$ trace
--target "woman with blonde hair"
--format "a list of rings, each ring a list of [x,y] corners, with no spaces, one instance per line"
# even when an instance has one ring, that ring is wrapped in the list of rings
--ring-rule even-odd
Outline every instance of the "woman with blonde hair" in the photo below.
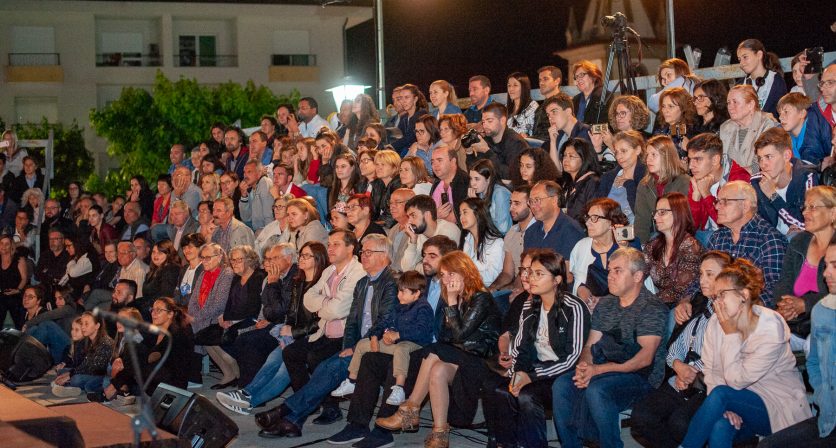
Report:
[[[299,248],[309,241],[317,241],[323,243],[327,242],[327,237],[328,233],[320,221],[320,216],[315,207],[308,200],[297,198],[287,202],[287,228],[281,235],[278,242],[288,242]]]
[[[395,222],[391,215],[389,208],[389,201],[390,197],[395,190],[401,187],[399,172],[401,158],[395,151],[389,150],[384,150],[378,152],[375,156],[376,179],[372,182],[372,189],[371,194],[374,211],[373,221],[379,222],[387,229],[393,226]]]
[[[690,179],[680,160],[677,150],[671,138],[666,136],[656,136],[647,141],[647,145],[645,162],[647,173],[639,183],[636,193],[635,207],[634,211],[635,215],[634,225],[636,237],[644,244],[649,240],[654,231],[653,218],[655,206],[659,197],[674,192],[678,192],[687,196],[690,184]]]
[[[476,411],[482,382],[491,373],[485,362],[496,354],[501,316],[490,294],[485,288],[478,270],[469,256],[460,251],[453,251],[442,257],[439,264],[439,273],[442,284],[441,298],[445,302],[444,319],[438,342],[428,346],[411,395],[391,417],[376,419],[376,425],[389,430],[418,430],[420,406],[429,394],[433,418],[433,431],[425,438],[425,447],[444,448],[449,446],[450,421],[458,426],[471,423]]]
[[[200,181],[201,192],[200,195],[201,201],[213,201],[221,196],[220,185],[220,176],[214,173],[210,173],[203,176]]]
[[[456,104],[458,100],[454,87],[447,80],[436,80],[429,85],[429,96],[430,102],[435,110],[433,112],[433,116],[437,119],[446,114],[462,114],[461,108]]]

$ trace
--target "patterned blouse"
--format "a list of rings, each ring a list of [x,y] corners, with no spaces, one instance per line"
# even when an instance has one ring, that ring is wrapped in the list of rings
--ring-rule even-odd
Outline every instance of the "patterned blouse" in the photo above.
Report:
[[[664,237],[660,234],[643,246],[644,257],[649,267],[649,274],[658,291],[657,297],[670,307],[674,306],[681,300],[692,296],[699,286],[699,273],[700,259],[704,249],[692,235],[687,235],[680,244],[675,258],[666,266],[662,260],[654,260],[651,254],[651,241]]]
[[[528,136],[532,135],[533,129],[535,122],[535,114],[539,106],[536,101],[532,100],[527,107],[518,114],[509,117],[507,126],[518,133],[528,135]]]

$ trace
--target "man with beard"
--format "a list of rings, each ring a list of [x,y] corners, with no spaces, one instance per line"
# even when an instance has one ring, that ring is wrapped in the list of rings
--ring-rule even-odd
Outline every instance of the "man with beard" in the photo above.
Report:
[[[514,224],[505,235],[504,240],[505,255],[504,259],[503,270],[489,288],[492,293],[522,288],[516,273],[519,266],[524,244],[524,236],[526,231],[536,222],[528,205],[528,200],[531,189],[529,185],[523,185],[514,189],[511,195],[510,204],[510,211]]]
[[[40,247],[44,248],[48,247],[49,231],[54,228],[60,230],[63,235],[70,236],[74,235],[76,231],[76,227],[72,220],[62,217],[61,208],[59,201],[55,199],[47,199],[44,204],[44,220],[40,228]]]
[[[244,179],[244,166],[249,157],[249,149],[244,144],[244,134],[242,130],[236,127],[229,127],[224,134],[224,139],[226,150],[226,165],[227,171],[236,173],[239,179]]]
[[[460,241],[460,228],[448,221],[438,219],[436,205],[432,198],[426,195],[418,195],[409,200],[405,205],[408,222],[404,229],[409,241],[400,262],[402,271],[421,270],[421,258],[418,247],[422,247],[426,240],[437,235],[444,235],[454,241]]]

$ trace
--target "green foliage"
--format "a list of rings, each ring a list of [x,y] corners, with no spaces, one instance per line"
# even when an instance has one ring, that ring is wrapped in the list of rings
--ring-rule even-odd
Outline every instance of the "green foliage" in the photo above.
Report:
[[[39,124],[30,123],[13,126],[19,140],[38,139],[47,139],[51,128],[54,132],[54,177],[51,183],[50,196],[55,197],[63,197],[66,193],[65,188],[70,181],[85,179],[94,170],[94,161],[89,150],[86,148],[82,130],[75,121],[66,130],[63,124],[50,124],[44,117]],[[44,152],[31,148],[27,151],[38,163],[41,167],[45,166],[44,161]]]
[[[296,105],[301,95],[295,89],[288,95],[276,96],[265,86],[257,86],[250,80],[245,86],[232,82],[209,87],[198,84],[196,79],[181,78],[176,81],[169,80],[159,70],[151,93],[138,88],[124,88],[119,99],[103,109],[90,111],[90,120],[97,134],[109,140],[108,154],[121,160],[120,168],[109,171],[105,179],[90,179],[91,184],[104,184],[98,191],[126,191],[131,175],[142,174],[153,185],[153,180],[169,166],[168,154],[172,143],[184,143],[188,149],[210,137],[209,130],[214,122],[232,123],[240,118],[242,127],[258,126],[262,115],[274,113],[277,105],[286,102]]]

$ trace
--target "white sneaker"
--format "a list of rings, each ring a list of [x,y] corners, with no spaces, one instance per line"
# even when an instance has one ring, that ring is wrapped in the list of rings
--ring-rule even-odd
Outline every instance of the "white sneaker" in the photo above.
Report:
[[[118,406],[125,406],[132,405],[136,403],[136,397],[132,395],[124,395],[120,393],[115,396],[111,401]]]
[[[58,385],[53,382],[52,385],[52,392],[55,396],[63,398],[75,397],[82,394],[82,390],[79,387],[63,386]]]
[[[222,401],[219,403],[225,408],[229,410],[242,415],[247,415],[245,416],[251,415],[252,408],[246,407],[235,406]]]
[[[397,406],[401,405],[405,400],[405,395],[404,391],[402,387],[397,385],[391,387],[392,391],[386,401],[386,404]]]
[[[331,392],[331,396],[336,397],[343,397],[347,395],[353,394],[355,388],[355,384],[348,379],[345,379],[339,386],[338,388]]]
[[[250,401],[250,397],[245,393],[243,389],[229,392],[216,392],[216,398],[219,403],[225,403],[229,405],[234,407],[247,408],[251,407]]]

